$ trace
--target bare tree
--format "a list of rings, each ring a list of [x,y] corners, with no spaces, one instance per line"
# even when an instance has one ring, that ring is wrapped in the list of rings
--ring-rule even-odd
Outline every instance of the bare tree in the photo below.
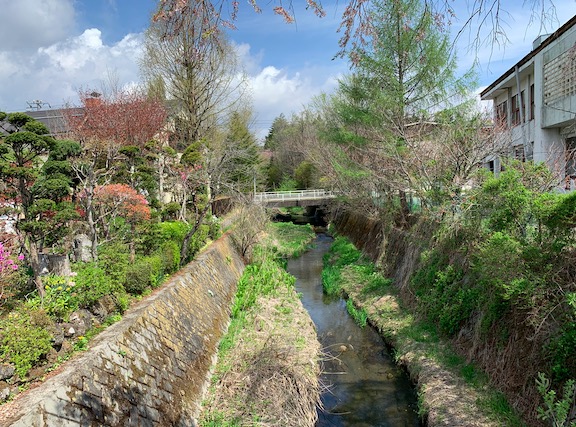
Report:
[[[141,70],[147,80],[157,85],[159,80],[163,82],[167,99],[171,106],[174,125],[174,131],[180,147],[186,147],[191,143],[206,137],[221,123],[240,101],[246,90],[245,77],[241,69],[236,55],[223,34],[215,34],[210,37],[205,36],[210,23],[204,21],[187,9],[179,18],[180,31],[171,38],[162,37],[168,23],[163,21],[157,22],[150,27],[146,35],[145,54],[141,64]]]
[[[208,37],[221,32],[223,28],[234,28],[240,2],[225,0],[202,0],[198,1],[182,0],[160,0],[158,8],[153,18],[154,22],[164,22],[162,36],[169,39],[185,29],[185,16],[190,13],[199,17],[204,23],[201,31]],[[471,32],[471,49],[478,49],[481,45],[508,44],[506,22],[509,17],[508,9],[504,0],[472,0],[467,2],[467,15],[458,17],[463,23],[457,37]],[[341,16],[341,23],[338,31],[342,34],[339,42],[340,48],[340,55],[344,55],[350,44],[356,46],[363,45],[371,31],[369,8],[373,0],[350,0],[344,3],[344,9]],[[532,9],[532,21],[540,22],[542,28],[548,22],[553,22],[556,18],[555,0],[525,0],[524,4]],[[425,7],[433,13],[438,21],[448,26],[456,16],[452,0],[424,0]],[[288,23],[295,22],[293,1],[275,0],[265,4]],[[306,7],[319,17],[324,17],[326,13],[320,1],[306,0]],[[262,11],[257,0],[249,0],[248,4],[258,13]],[[486,35],[482,35],[480,28],[487,29]],[[396,0],[385,0],[390,3]]]
[[[108,184],[117,166],[117,162],[124,157],[120,153],[120,147],[135,146],[140,150],[161,131],[166,119],[166,109],[161,101],[146,96],[142,93],[134,90],[128,91],[119,89],[117,85],[111,84],[109,93],[103,95],[93,91],[81,91],[79,95],[83,107],[79,109],[69,108],[64,113],[68,128],[72,137],[81,143],[83,154],[74,160],[73,165],[80,184],[81,196],[90,236],[92,242],[91,253],[93,259],[97,260],[98,233],[94,207],[94,199],[96,186]]]
[[[236,206],[234,213],[235,219],[234,228],[231,235],[232,239],[242,256],[249,261],[253,247],[258,242],[266,228],[269,218],[264,207],[254,204],[247,200],[241,200]]]

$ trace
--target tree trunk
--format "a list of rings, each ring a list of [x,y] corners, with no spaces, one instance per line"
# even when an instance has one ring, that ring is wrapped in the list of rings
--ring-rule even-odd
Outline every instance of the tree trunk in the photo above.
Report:
[[[59,276],[69,277],[71,273],[71,269],[69,259],[67,255],[63,255],[50,254],[48,257],[48,268],[50,273]]]
[[[404,227],[408,225],[408,219],[410,212],[410,207],[407,201],[406,194],[406,192],[402,190],[399,190],[400,208],[401,206],[400,212],[401,210],[401,226]]]
[[[198,230],[203,221],[203,220],[210,208],[211,203],[207,203],[206,207],[202,211],[196,221],[194,226],[186,235],[183,240],[181,248],[180,257],[180,265],[183,266],[187,261],[188,254],[189,250],[190,242],[191,239]]]
[[[164,174],[165,160],[164,156],[161,152],[159,155],[158,162],[158,199],[162,205],[163,204],[165,203],[164,197],[165,199],[164,192]]]
[[[88,224],[91,242],[91,255],[93,261],[97,261],[98,257],[97,249],[98,245],[98,240],[96,222],[94,218],[93,196],[94,190],[94,185],[90,184],[89,188],[86,189],[86,204],[87,222]]]
[[[37,290],[41,298],[43,299],[45,295],[45,292],[40,273],[41,273],[40,256],[36,242],[29,240],[28,247],[28,258],[33,275],[33,280]]]
[[[135,234],[135,225],[131,223],[131,237],[129,242],[130,258],[130,262],[134,264],[135,258],[135,242],[134,238]]]

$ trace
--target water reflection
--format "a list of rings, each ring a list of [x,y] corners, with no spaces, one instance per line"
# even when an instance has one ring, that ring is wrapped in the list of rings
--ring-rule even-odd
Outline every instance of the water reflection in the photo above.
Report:
[[[322,367],[323,372],[322,381],[330,387],[322,396],[323,410],[319,412],[319,420],[316,426],[342,426],[369,427],[378,426],[409,427],[421,425],[415,410],[416,406],[416,394],[406,374],[395,365],[382,340],[376,331],[369,327],[363,328],[358,327],[347,313],[345,302],[340,298],[323,295],[321,282],[322,258],[325,252],[329,249],[332,239],[324,235],[319,235],[314,249],[288,263],[288,271],[297,278],[296,288],[302,295],[302,301],[316,326],[320,342],[327,354]]]

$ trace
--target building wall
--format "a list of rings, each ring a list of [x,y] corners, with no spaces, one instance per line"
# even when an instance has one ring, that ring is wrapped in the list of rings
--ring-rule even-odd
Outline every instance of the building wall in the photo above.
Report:
[[[562,127],[573,121],[576,110],[576,27],[572,27],[557,40],[541,53],[543,62],[542,66],[543,72],[543,95],[542,128],[557,127]]]
[[[231,305],[239,278],[245,266],[227,237],[216,242],[204,253],[174,276],[159,290],[128,312],[120,322],[109,327],[91,343],[90,349],[67,363],[61,372],[0,409],[0,426],[28,427],[41,426],[83,427],[90,426],[195,426],[201,400],[217,350],[218,342],[228,326]]]
[[[520,81],[520,90],[518,90],[516,74],[512,73],[507,79],[500,84],[498,95],[494,97],[494,111],[503,101],[507,101],[507,129],[503,131],[501,136],[508,147],[507,156],[520,158],[517,154],[517,148],[524,145],[527,160],[547,163],[550,169],[561,178],[565,175],[566,157],[565,139],[576,133],[574,126],[576,107],[576,28],[572,28],[532,58],[519,69]],[[516,125],[512,123],[513,106],[512,97],[523,90],[525,94],[525,106],[524,110],[525,120]],[[534,83],[534,119],[530,120],[530,87]]]

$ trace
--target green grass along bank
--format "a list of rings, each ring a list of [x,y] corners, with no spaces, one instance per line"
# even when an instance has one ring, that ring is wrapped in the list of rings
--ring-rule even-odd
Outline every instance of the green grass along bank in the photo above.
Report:
[[[366,317],[392,345],[399,363],[405,364],[418,385],[422,411],[431,426],[440,425],[561,426],[567,420],[573,405],[570,380],[567,389],[553,372],[565,350],[570,348],[570,340],[554,351],[554,339],[545,340],[535,328],[553,328],[543,317],[538,325],[533,324],[534,311],[522,304],[520,296],[498,293],[498,288],[486,285],[485,279],[470,268],[472,248],[466,252],[466,235],[444,240],[438,236],[439,224],[423,221],[407,230],[391,227],[387,229],[380,223],[346,211],[338,211],[331,221],[339,234],[347,236],[361,248],[364,256],[359,260],[352,256],[352,263],[343,268],[330,267],[325,273],[329,282],[338,282],[353,302],[348,304],[360,319]],[[554,380],[542,383],[539,372]],[[570,360],[561,367],[571,370]],[[564,419],[554,425],[553,417]],[[365,265],[369,260],[378,267]]]
[[[315,233],[310,226],[295,225],[291,223],[271,223],[253,251],[251,262],[245,270],[238,284],[238,290],[233,302],[230,327],[220,344],[218,359],[209,389],[204,402],[199,422],[201,427],[273,426],[313,427],[316,421],[320,395],[319,372],[320,344],[317,339],[315,326],[294,288],[295,278],[285,271],[286,259],[297,256],[305,251],[315,237]]]

